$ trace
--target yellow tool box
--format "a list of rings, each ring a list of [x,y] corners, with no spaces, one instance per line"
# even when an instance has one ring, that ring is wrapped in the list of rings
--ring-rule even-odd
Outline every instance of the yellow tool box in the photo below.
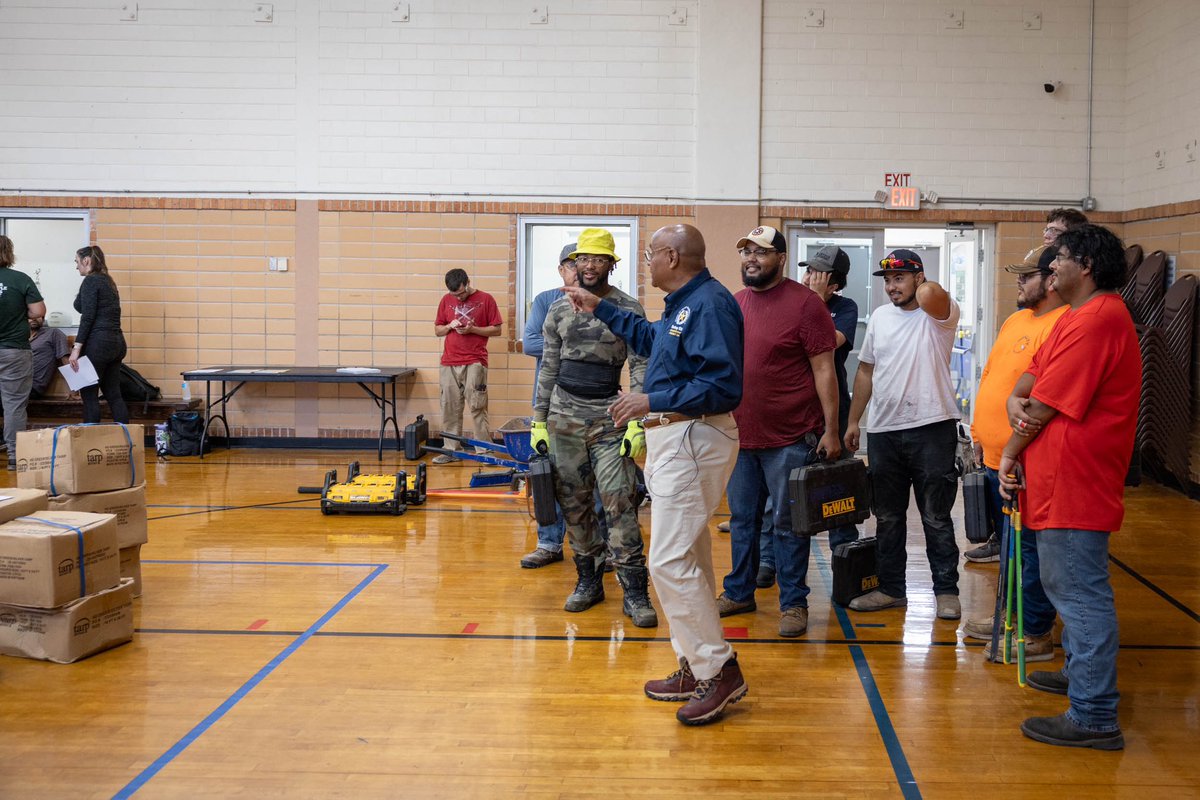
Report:
[[[336,469],[327,472],[321,494],[320,508],[323,514],[346,513],[389,513],[393,515],[403,514],[409,505],[422,505],[427,498],[426,468],[425,464],[418,464],[414,475],[401,471],[394,474],[364,474],[359,472],[359,462],[355,461],[348,466],[346,481],[338,482]]]

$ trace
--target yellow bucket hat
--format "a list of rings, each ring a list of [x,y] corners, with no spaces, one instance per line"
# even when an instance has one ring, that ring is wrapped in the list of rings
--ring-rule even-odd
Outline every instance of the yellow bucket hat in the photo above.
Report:
[[[616,255],[613,235],[608,231],[601,228],[588,228],[581,231],[575,251],[570,254],[570,258],[574,258],[581,254],[605,255],[614,258],[614,263],[622,260]]]

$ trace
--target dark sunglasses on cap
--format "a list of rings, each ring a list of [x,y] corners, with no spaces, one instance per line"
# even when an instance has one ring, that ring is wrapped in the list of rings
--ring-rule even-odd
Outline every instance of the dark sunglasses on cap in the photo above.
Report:
[[[890,258],[884,258],[879,263],[881,269],[886,270],[917,269],[923,271],[923,266],[917,262],[908,259]]]

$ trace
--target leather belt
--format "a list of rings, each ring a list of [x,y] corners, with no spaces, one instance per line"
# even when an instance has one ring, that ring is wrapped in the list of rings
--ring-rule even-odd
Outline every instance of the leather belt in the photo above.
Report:
[[[643,428],[650,428],[664,426],[672,423],[695,420],[703,420],[706,415],[696,416],[692,416],[674,412],[661,413],[663,414],[648,415],[642,419]]]

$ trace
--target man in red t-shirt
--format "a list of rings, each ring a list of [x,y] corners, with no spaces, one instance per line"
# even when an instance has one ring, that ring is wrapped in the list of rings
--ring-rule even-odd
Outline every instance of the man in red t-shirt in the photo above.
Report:
[[[487,339],[501,334],[502,320],[496,302],[490,294],[472,287],[464,269],[452,269],[446,273],[445,283],[449,292],[440,302],[435,320],[435,335],[445,338],[440,370],[441,407],[444,431],[461,436],[464,404],[471,410],[475,440],[490,441],[491,435],[488,418],[487,375],[488,358]],[[432,460],[438,465],[456,460],[450,455],[439,455]],[[444,447],[451,450],[458,450],[459,442],[447,440]]]
[[[1023,524],[1035,533],[1044,590],[1062,618],[1066,665],[1061,672],[1033,672],[1027,680],[1035,689],[1069,696],[1069,709],[1060,716],[1027,718],[1020,728],[1027,737],[1049,744],[1110,750],[1123,749],[1124,742],[1117,717],[1116,663],[1119,643],[1113,592],[1108,573],[1108,537],[1122,524],[1124,482],[1133,448],[1141,383],[1141,357],[1132,319],[1117,290],[1125,283],[1124,247],[1116,236],[1103,227],[1089,224],[1067,231],[1057,241],[1058,254],[1052,268],[1057,292],[1072,308],[1059,321],[1008,399],[1008,410],[1013,432],[1000,460],[1001,489],[1006,498],[1019,493]],[[1023,483],[1016,473],[1018,457],[1025,468]]]
[[[798,637],[806,631],[808,618],[806,577],[812,539],[792,531],[788,484],[790,470],[809,464],[818,452],[835,459],[841,452],[838,423],[839,399],[833,355],[836,347],[836,332],[826,304],[815,292],[785,276],[786,238],[774,228],[761,225],[738,241],[744,289],[735,296],[744,316],[744,365],[742,402],[733,413],[739,431],[740,449],[726,492],[731,513],[732,568],[716,601],[721,617],[757,610],[755,599],[764,503],[772,499],[772,543],[775,555],[781,614],[779,633],[785,637]]]

